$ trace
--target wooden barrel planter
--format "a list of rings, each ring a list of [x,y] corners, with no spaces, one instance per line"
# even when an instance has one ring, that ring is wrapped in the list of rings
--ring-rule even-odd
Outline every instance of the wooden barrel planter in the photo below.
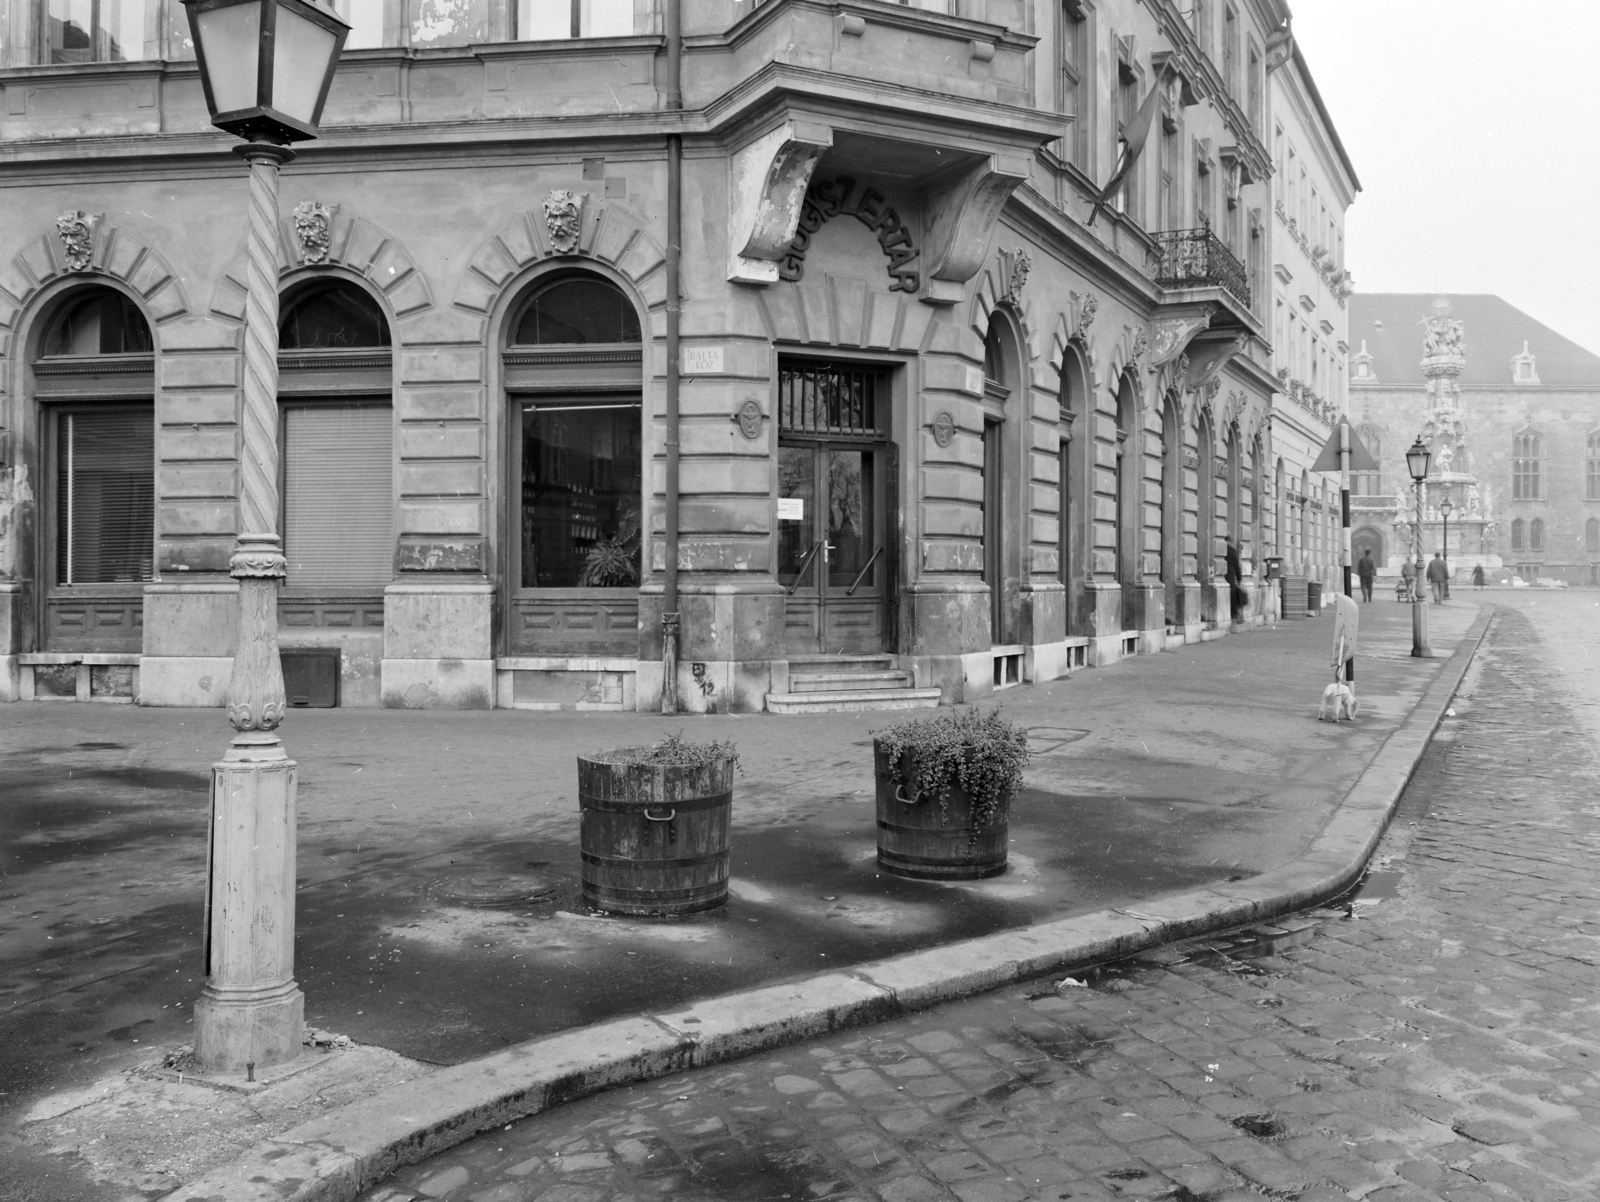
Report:
[[[582,899],[593,909],[626,915],[660,917],[687,915],[721,906],[727,901],[733,758],[722,758],[697,766],[659,765],[636,762],[649,748],[628,748],[591,757],[578,757]]]
[[[1009,839],[1009,796],[1005,797],[987,825],[974,830],[971,800],[958,783],[953,784],[943,807],[936,796],[908,797],[902,784],[895,777],[884,747],[875,739],[875,761],[878,864],[884,871],[903,877],[932,880],[969,880],[993,877],[1005,871]],[[912,765],[906,764],[900,776],[907,780],[913,777]]]

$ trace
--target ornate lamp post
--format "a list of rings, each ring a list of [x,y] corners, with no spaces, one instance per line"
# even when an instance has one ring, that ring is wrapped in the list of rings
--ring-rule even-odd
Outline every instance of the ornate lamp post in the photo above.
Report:
[[[293,1060],[302,1048],[304,999],[293,972],[296,865],[296,769],[276,734],[285,706],[277,633],[277,589],[287,569],[276,528],[278,512],[278,294],[276,237],[279,166],[294,159],[288,143],[313,139],[349,27],[330,12],[303,0],[184,0],[212,124],[247,140],[233,149],[250,165],[250,200],[239,536],[230,569],[240,586],[239,628],[229,694],[229,719],[236,733],[222,762],[214,765],[205,940],[206,983],[195,1007],[196,1054],[203,1072],[251,1070]]]
[[[1448,554],[1448,520],[1453,507],[1450,497],[1446,495],[1440,503],[1440,510],[1443,520],[1442,543],[1442,557],[1446,569],[1447,577],[1442,587],[1444,597],[1448,600],[1448,571],[1449,567]]]
[[[1405,457],[1409,472],[1413,480],[1416,494],[1415,571],[1413,605],[1413,644],[1411,656],[1421,658],[1431,658],[1433,653],[1429,642],[1427,607],[1423,600],[1423,574],[1425,569],[1422,546],[1423,498],[1423,484],[1430,466],[1431,454],[1419,435],[1414,444],[1406,453]]]

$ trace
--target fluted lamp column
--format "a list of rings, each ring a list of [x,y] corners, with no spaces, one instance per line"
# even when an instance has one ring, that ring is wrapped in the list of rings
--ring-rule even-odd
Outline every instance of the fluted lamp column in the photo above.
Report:
[[[294,979],[297,769],[276,733],[286,707],[277,636],[277,592],[287,567],[278,530],[278,290],[276,240],[279,167],[295,158],[287,143],[314,138],[348,27],[329,11],[303,0],[185,0],[212,124],[248,140],[234,150],[249,164],[250,188],[239,533],[230,574],[239,581],[239,624],[228,702],[228,717],[236,733],[224,757],[213,769],[205,933],[205,985],[195,1007],[196,1057],[203,1073],[253,1073],[297,1058],[303,1042],[304,998]]]

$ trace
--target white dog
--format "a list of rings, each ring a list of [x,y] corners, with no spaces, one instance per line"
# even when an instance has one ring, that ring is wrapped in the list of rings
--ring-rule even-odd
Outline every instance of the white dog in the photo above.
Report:
[[[1324,690],[1318,716],[1319,720],[1327,720],[1331,706],[1333,713],[1332,720],[1355,719],[1359,711],[1359,703],[1349,685],[1339,682],[1329,683]]]

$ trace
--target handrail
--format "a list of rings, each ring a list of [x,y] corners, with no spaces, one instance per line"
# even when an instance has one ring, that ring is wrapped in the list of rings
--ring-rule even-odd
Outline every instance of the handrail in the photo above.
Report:
[[[823,545],[823,540],[819,539],[802,561],[797,571],[793,582],[787,590],[788,595],[793,595],[800,585],[807,569]]]
[[[846,591],[846,596],[852,596],[883,550],[883,545],[879,544],[875,549],[872,555]]]

